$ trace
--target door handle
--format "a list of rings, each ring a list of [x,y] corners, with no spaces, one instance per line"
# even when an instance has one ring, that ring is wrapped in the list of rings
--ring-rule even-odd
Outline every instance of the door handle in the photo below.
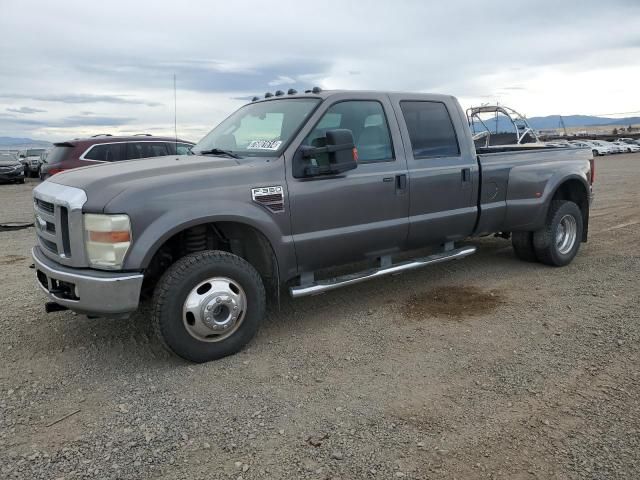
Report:
[[[396,188],[398,191],[402,191],[406,190],[407,181],[407,177],[406,174],[398,174],[400,175],[396,175]]]
[[[393,177],[384,177],[383,180],[383,182],[388,183],[393,181]]]
[[[464,168],[461,170],[462,182],[465,183],[466,183],[470,181],[471,179],[471,169],[469,168]]]

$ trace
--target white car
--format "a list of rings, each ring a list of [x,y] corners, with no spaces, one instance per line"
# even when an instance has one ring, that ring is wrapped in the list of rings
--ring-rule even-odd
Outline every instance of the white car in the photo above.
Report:
[[[622,149],[623,152],[629,153],[636,152],[640,151],[640,145],[628,143],[621,141],[616,141],[612,143],[618,146]]]
[[[611,153],[610,149],[600,146],[588,141],[570,141],[571,144],[577,147],[586,148],[590,148],[595,156],[600,156],[605,155]]]
[[[619,147],[602,140],[595,140],[588,142],[591,144],[605,149],[606,153],[607,154],[611,154],[620,153],[620,149]]]

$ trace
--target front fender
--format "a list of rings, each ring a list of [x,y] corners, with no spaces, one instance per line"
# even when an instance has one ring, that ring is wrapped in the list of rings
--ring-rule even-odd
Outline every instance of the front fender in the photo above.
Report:
[[[138,270],[145,269],[159,248],[174,235],[192,226],[215,222],[236,222],[250,226],[261,232],[269,241],[276,256],[279,272],[281,278],[289,278],[295,274],[296,270],[295,252],[292,238],[287,229],[288,217],[285,213],[271,213],[261,206],[222,200],[216,200],[214,208],[207,202],[196,203],[178,208],[166,209],[153,219],[140,219],[132,218],[132,224],[134,228],[134,239],[132,247],[125,260],[125,269]],[[136,225],[144,224],[136,230]]]

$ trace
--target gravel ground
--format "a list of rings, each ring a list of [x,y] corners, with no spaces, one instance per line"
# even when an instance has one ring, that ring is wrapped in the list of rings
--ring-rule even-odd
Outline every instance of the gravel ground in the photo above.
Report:
[[[272,311],[256,339],[241,354],[205,365],[192,365],[164,352],[155,340],[144,311],[131,320],[90,319],[67,312],[44,314],[44,296],[37,290],[29,256],[34,230],[0,232],[3,286],[0,296],[0,479],[144,478],[177,479],[480,478],[521,479],[549,478],[630,479],[640,473],[640,288],[640,258],[637,247],[640,231],[640,154],[599,158],[590,239],[570,266],[558,269],[516,261],[508,242],[493,237],[474,241],[480,252],[467,259],[302,300],[284,300],[281,312]],[[0,186],[1,222],[31,220],[30,184]]]

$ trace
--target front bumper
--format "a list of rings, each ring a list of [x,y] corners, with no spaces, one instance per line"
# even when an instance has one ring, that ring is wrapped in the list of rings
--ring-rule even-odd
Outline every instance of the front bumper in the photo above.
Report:
[[[0,181],[5,182],[10,182],[18,180],[24,179],[24,171],[21,169],[15,171],[7,172],[0,173]]]
[[[44,256],[39,247],[32,248],[32,256],[35,263],[38,284],[51,300],[72,310],[82,314],[101,316],[118,316],[135,311],[138,306],[143,279],[143,275],[139,273],[106,272],[93,269],[81,269],[66,267],[59,264]]]

